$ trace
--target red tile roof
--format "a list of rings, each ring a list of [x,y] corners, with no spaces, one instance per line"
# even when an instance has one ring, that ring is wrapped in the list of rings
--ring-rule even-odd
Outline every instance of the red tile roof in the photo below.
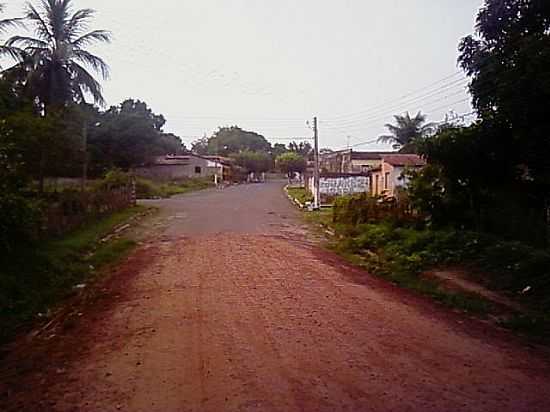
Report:
[[[351,155],[353,160],[379,160],[383,157],[381,156],[390,155],[396,152],[355,152],[355,151],[351,153]]]
[[[400,167],[418,167],[426,165],[426,161],[418,155],[412,154],[393,154],[391,155],[383,155],[382,158],[383,161],[393,166]]]

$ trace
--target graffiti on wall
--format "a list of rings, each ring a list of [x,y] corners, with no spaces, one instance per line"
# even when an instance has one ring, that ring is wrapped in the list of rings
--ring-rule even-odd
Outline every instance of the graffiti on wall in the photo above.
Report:
[[[324,195],[335,196],[367,192],[369,183],[367,176],[347,176],[343,177],[320,177],[320,193]]]

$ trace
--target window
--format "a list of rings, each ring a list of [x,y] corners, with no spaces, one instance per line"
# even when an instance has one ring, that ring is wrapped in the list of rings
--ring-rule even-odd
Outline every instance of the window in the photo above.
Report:
[[[195,169],[195,173],[197,174],[201,174],[202,171],[200,166],[196,166]]]
[[[386,172],[384,178],[384,187],[386,190],[389,189],[390,172]]]

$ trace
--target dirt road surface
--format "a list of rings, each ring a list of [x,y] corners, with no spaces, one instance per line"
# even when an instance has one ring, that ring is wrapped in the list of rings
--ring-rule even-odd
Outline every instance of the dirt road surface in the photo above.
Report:
[[[201,411],[550,411],[550,361],[543,350],[531,347],[507,333],[399,289],[350,266],[314,244],[277,183],[213,190],[155,202],[162,210],[159,218],[144,229],[150,235],[140,249],[121,265],[92,302],[83,308],[78,320],[55,331],[52,336],[18,347],[3,363],[0,409],[11,411],[134,411],[146,412]]]

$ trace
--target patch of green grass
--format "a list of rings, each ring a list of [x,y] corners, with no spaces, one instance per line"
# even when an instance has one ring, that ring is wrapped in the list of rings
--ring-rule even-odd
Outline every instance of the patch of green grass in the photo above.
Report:
[[[204,178],[188,179],[165,183],[159,183],[143,178],[138,178],[136,182],[136,191],[137,197],[143,199],[168,198],[175,195],[182,194],[194,191],[202,190],[215,186],[211,179]]]
[[[313,196],[310,191],[305,188],[301,187],[288,187],[287,190],[290,196],[295,199],[299,201],[301,204],[305,204],[307,202],[313,202]]]
[[[104,242],[99,242],[115,228],[137,215],[146,211],[146,207],[136,206],[90,223],[61,238],[19,248],[17,253],[7,259],[0,268],[0,341],[7,341],[22,327],[36,319],[40,312],[44,316],[62,300],[74,293],[74,285],[91,281],[102,267],[115,262],[130,251],[136,243],[123,237]]]
[[[113,214],[86,225],[58,239],[54,239],[44,244],[42,247],[45,252],[56,257],[62,258],[71,254],[79,254],[94,245],[114,228],[124,223],[134,216],[147,210],[144,206],[135,206]]]
[[[96,268],[100,268],[118,261],[122,257],[127,255],[136,245],[135,241],[128,239],[118,239],[107,243],[98,248],[94,253],[87,261],[91,265]]]
[[[434,231],[397,227],[387,222],[364,224],[355,226],[333,223],[331,210],[304,214],[305,220],[313,224],[331,228],[336,234],[329,242],[328,247],[353,264],[365,268],[369,273],[383,278],[401,287],[412,290],[429,297],[449,307],[478,315],[486,315],[491,309],[491,303],[479,295],[473,293],[444,290],[437,281],[420,276],[424,270],[443,264],[451,264],[474,258],[477,254],[480,241],[474,234],[443,231],[439,232]]]
[[[478,274],[478,281],[491,289],[515,296],[525,309],[500,324],[505,327],[531,337],[549,339],[550,332],[550,251],[536,249],[521,243],[505,241],[483,234],[465,231],[420,229],[400,226],[390,221],[355,225],[334,224],[326,215],[308,213],[308,219],[315,223],[330,227],[337,233],[329,246],[352,263],[363,267],[373,274],[384,278],[400,286],[430,297],[447,306],[479,315],[484,315],[492,311],[492,303],[477,294],[451,291],[441,288],[437,281],[421,276],[422,272],[433,268],[460,265],[471,269]],[[517,293],[525,289],[525,293]]]

